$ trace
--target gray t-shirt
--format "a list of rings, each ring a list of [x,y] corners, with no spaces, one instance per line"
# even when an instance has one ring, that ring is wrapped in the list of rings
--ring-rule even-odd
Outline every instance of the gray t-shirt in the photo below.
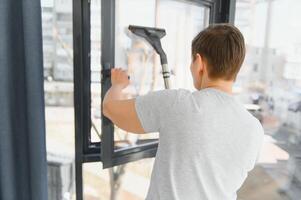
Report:
[[[144,96],[137,97],[135,104],[137,113],[143,127],[146,132],[159,132],[159,144],[156,156],[149,189],[146,199],[149,200],[233,200],[237,198],[236,192],[241,186],[246,178],[249,171],[253,169],[263,141],[263,130],[259,121],[255,118],[231,95],[213,88],[207,88],[193,93],[183,89],[173,90],[164,90],[150,93]]]

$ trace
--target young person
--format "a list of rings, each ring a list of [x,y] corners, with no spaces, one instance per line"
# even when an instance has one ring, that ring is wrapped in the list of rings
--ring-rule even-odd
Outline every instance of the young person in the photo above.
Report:
[[[192,42],[192,62],[190,68],[196,90],[194,93],[184,89],[156,91],[133,99],[124,99],[122,91],[130,83],[125,71],[118,69],[112,69],[111,78],[112,84],[103,101],[103,113],[122,129],[135,133],[159,132],[159,144],[151,179],[150,187],[146,199],[151,200],[233,200],[237,198],[236,192],[240,188],[247,176],[249,171],[253,169],[256,162],[263,139],[263,129],[259,121],[254,117],[233,97],[232,86],[244,60],[245,54],[245,48],[244,39],[240,31],[234,26],[227,24],[219,24],[210,26],[199,33]]]

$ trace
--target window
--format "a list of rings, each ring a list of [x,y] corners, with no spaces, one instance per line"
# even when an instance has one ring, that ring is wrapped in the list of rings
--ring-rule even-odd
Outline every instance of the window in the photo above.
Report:
[[[210,17],[210,5],[206,6],[199,4],[188,2],[169,0],[171,1],[163,1],[147,0],[143,1],[137,0],[128,0],[130,1],[117,0],[115,3],[115,66],[120,66],[126,69],[131,77],[131,84],[127,91],[128,95],[132,97],[145,94],[150,91],[164,89],[164,83],[162,78],[160,61],[159,57],[150,45],[144,39],[133,35],[128,29],[128,25],[135,25],[153,27],[161,27],[165,29],[168,34],[162,40],[162,45],[168,56],[168,62],[173,75],[171,79],[173,88],[180,87],[192,88],[192,83],[191,76],[188,69],[190,64],[190,45],[193,38],[200,30],[208,26]],[[114,131],[114,150],[113,154],[116,155],[116,159],[122,159],[123,155],[132,153],[150,149],[154,149],[148,156],[154,155],[157,144],[158,133],[145,134],[141,135],[127,133],[115,126]],[[173,18],[176,23],[170,23],[170,18]],[[106,156],[106,148],[102,153]],[[113,135],[113,134],[108,132],[103,134]]]
[[[135,83],[131,86],[132,96],[143,94],[149,91],[163,88],[158,57],[148,45],[141,39],[129,37],[126,27],[131,24],[137,25],[161,27],[166,29],[167,35],[162,41],[164,48],[168,55],[169,63],[173,73],[174,82],[172,87],[180,87],[191,88],[189,70],[185,72],[185,68],[189,68],[190,60],[190,46],[191,40],[195,34],[210,23],[233,21],[233,2],[229,0],[225,1],[216,0],[184,1],[173,0],[165,1],[145,0],[141,1],[133,0],[116,0],[88,1],[75,0],[73,4],[74,72],[75,139],[76,147],[76,184],[77,196],[80,200],[82,196],[82,163],[102,161],[104,169],[155,155],[157,147],[157,133],[137,137],[137,135],[125,134],[117,128],[106,118],[101,113],[101,100],[110,86],[110,78],[104,73],[114,66],[120,65],[128,70]],[[180,23],[171,23],[167,20],[170,16]],[[140,75],[151,73],[141,80]],[[170,34],[177,31],[177,35]],[[146,65],[138,68],[140,64]]]
[[[210,23],[217,22],[222,18],[219,10],[220,2],[216,1],[182,1],[172,0],[164,1],[146,0],[142,1],[136,0],[116,0],[114,6],[115,10],[114,21],[110,22],[115,26],[111,29],[110,35],[103,35],[103,40],[110,41],[114,41],[114,43],[104,44],[106,51],[110,52],[109,56],[102,55],[103,66],[105,69],[107,62],[109,67],[116,66],[120,66],[126,69],[131,77],[131,84],[127,91],[129,95],[133,97],[144,94],[152,90],[164,89],[163,79],[161,73],[161,68],[158,56],[146,41],[130,33],[127,29],[129,25],[136,25],[152,27],[157,27],[166,29],[167,35],[161,39],[162,45],[168,56],[168,62],[172,73],[171,84],[173,88],[177,88],[182,87],[192,89],[192,82],[188,68],[191,60],[190,50],[193,37]],[[106,123],[102,122],[101,157],[104,168],[114,166],[147,157],[153,157],[156,153],[158,133],[140,135],[126,133],[116,127],[110,122]],[[108,88],[110,84],[108,79],[103,82],[103,87]],[[107,89],[101,91],[105,94]],[[173,19],[172,23],[169,19]]]
[[[56,198],[72,199],[75,193],[74,189],[74,177],[73,173],[74,167],[74,120],[73,97],[73,63],[72,12],[72,1],[61,1],[41,0],[42,20],[43,48],[44,72],[45,115],[46,123],[46,140],[47,154],[48,176],[48,199],[58,199]]]
[[[242,70],[237,78],[236,87],[237,98],[246,104],[255,104],[260,111],[257,113],[262,122],[265,132],[265,142],[259,159],[259,163],[251,173],[238,195],[244,199],[298,199],[301,194],[300,162],[301,120],[301,72],[300,48],[301,41],[299,36],[301,31],[301,27],[298,21],[300,14],[301,2],[296,0],[287,1],[283,0],[271,1],[250,1],[238,0],[236,6],[235,24],[242,31],[246,41],[247,47],[247,55]],[[282,11],[289,10],[289,14]]]

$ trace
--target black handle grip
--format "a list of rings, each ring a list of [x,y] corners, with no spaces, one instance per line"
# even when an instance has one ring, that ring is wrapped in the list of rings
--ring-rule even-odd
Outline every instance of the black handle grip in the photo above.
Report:
[[[110,78],[111,76],[111,69],[102,69],[101,72],[103,78],[106,77],[106,78]]]

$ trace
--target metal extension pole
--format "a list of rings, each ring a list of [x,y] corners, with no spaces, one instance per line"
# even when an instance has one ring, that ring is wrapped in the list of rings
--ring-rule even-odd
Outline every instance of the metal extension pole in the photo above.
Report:
[[[170,89],[170,72],[168,68],[168,64],[162,64],[162,72],[164,81],[165,89]]]

